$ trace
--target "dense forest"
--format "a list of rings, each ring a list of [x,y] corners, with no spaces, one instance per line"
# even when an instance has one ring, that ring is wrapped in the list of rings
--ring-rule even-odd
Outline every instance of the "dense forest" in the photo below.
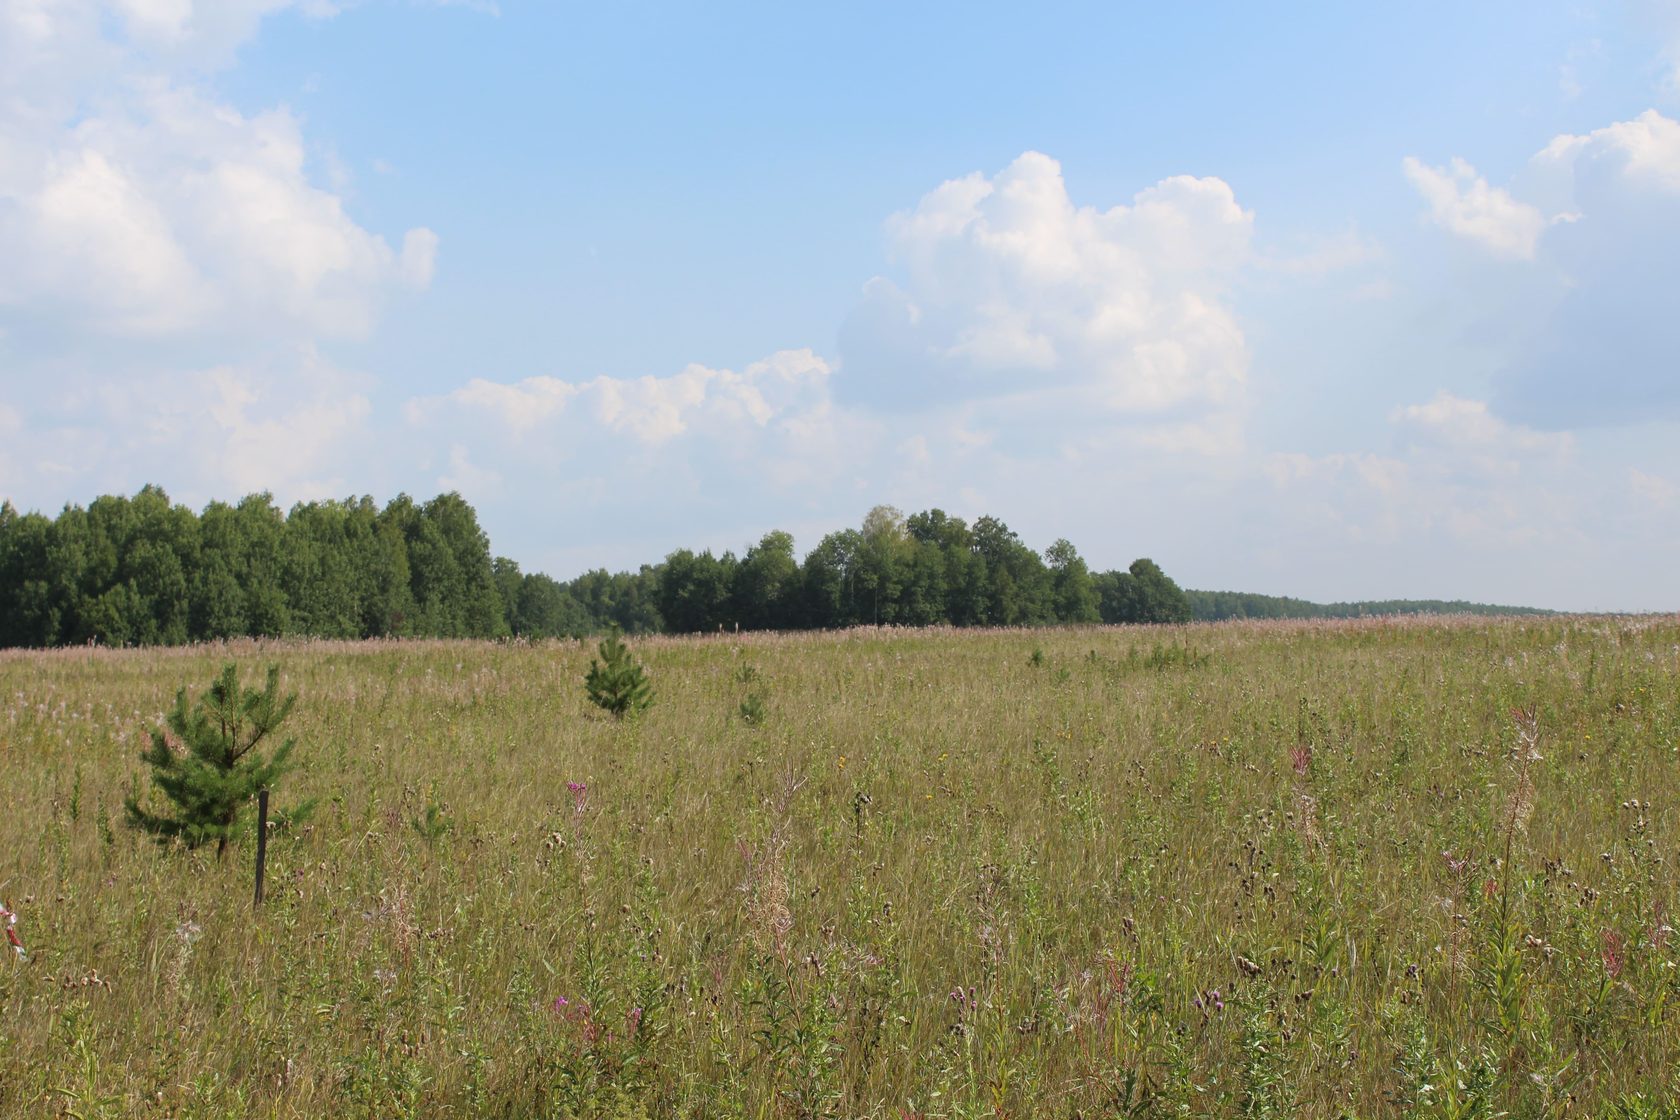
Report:
[[[890,506],[872,509],[860,528],[831,532],[799,562],[789,533],[770,532],[741,556],[683,549],[635,572],[592,571],[564,583],[494,555],[472,507],[455,492],[419,504],[404,494],[379,509],[371,498],[301,503],[285,513],[264,493],[231,505],[214,501],[200,513],[171,501],[162,489],[148,485],[133,497],[101,496],[85,507],[69,505],[55,519],[0,504],[0,646],[42,647],[96,642],[112,646],[174,644],[239,636],[575,637],[616,626],[630,633],[843,627],[857,624],[1025,626],[1063,622],[1179,622],[1191,619],[1191,601],[1151,560],[1139,559],[1128,570],[1091,573],[1071,543],[1058,540],[1040,556],[994,516],[968,523],[936,509],[905,517]]]
[[[1322,604],[1302,599],[1242,592],[1187,590],[1185,594],[1195,621],[1217,621],[1229,619],[1278,619],[1351,618],[1381,615],[1422,614],[1542,615],[1554,613],[1540,608],[1495,605],[1456,600],[1371,600]]]

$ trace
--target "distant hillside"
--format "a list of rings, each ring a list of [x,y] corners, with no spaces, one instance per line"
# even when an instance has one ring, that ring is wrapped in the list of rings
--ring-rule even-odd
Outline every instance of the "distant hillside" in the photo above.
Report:
[[[1398,600],[1343,602],[1324,604],[1288,597],[1239,592],[1195,590],[1187,589],[1184,593],[1190,604],[1193,618],[1199,621],[1215,621],[1229,619],[1281,619],[1344,618],[1392,614],[1547,615],[1557,612],[1537,608],[1456,601],[1424,600]]]

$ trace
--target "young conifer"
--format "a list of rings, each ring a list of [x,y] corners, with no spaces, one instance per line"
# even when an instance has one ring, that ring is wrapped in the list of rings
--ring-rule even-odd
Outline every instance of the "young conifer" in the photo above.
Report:
[[[653,694],[642,668],[632,657],[615,626],[598,645],[600,660],[592,659],[585,681],[586,691],[591,701],[619,718],[639,712],[652,704]]]
[[[155,814],[142,807],[136,795],[124,799],[129,823],[163,842],[179,839],[192,848],[215,840],[218,858],[222,857],[253,797],[291,768],[288,760],[296,741],[288,738],[267,757],[256,750],[291,712],[297,695],[278,697],[278,667],[269,668],[264,690],[241,689],[236,666],[228,663],[207,693],[189,707],[186,688],[179,689],[174,708],[166,716],[166,727],[153,730],[151,747],[140,757],[152,767],[154,785],[174,804],[174,816]],[[297,820],[313,806],[311,802],[290,814]]]

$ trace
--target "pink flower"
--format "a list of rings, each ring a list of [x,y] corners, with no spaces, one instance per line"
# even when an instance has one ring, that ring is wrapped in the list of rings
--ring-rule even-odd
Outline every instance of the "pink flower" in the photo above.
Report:
[[[1625,957],[1622,938],[1613,931],[1605,930],[1602,935],[1603,946],[1601,952],[1602,961],[1606,972],[1611,980],[1619,979],[1625,965]]]

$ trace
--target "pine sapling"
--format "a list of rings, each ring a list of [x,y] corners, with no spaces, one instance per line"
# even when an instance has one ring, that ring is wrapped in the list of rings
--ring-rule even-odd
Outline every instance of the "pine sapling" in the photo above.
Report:
[[[584,682],[590,701],[619,718],[640,712],[652,703],[653,694],[642,667],[636,662],[623,642],[618,630],[614,627],[598,646],[600,661],[592,659]]]
[[[228,663],[207,693],[190,706],[185,688],[179,690],[165,727],[153,730],[151,747],[140,756],[152,769],[154,786],[174,804],[174,815],[156,814],[142,807],[138,795],[124,798],[129,824],[165,842],[178,839],[193,848],[215,840],[218,858],[222,858],[252,799],[291,768],[290,757],[296,741],[289,738],[267,755],[257,749],[289,715],[297,698],[295,693],[281,699],[278,692],[278,667],[269,668],[264,689],[241,688],[236,667]],[[299,820],[314,806],[311,801],[288,815]]]

